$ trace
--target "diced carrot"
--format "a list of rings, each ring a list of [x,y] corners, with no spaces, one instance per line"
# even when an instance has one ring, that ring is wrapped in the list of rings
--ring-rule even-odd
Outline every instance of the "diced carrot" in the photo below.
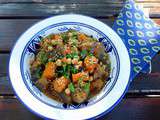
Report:
[[[50,79],[54,77],[55,73],[56,66],[54,62],[48,62],[45,67],[45,69],[42,75],[44,77]]]
[[[62,62],[67,63],[67,58],[65,57],[61,59]]]
[[[66,49],[64,51],[64,55],[72,53],[71,52],[71,48],[70,47],[66,47]]]
[[[53,85],[54,89],[56,92],[60,93],[66,88],[69,83],[69,80],[67,79],[63,76],[53,81]]]
[[[96,57],[92,56],[87,56],[84,61],[84,64],[87,70],[88,71],[92,71],[97,67],[98,59]]]
[[[85,72],[79,72],[81,73],[73,74],[72,75],[72,79],[74,83],[78,82],[78,80],[82,79],[84,81],[88,81],[89,79],[89,75]]]
[[[78,40],[81,41],[87,40],[89,38],[84,34],[79,34],[78,36]]]
[[[61,39],[61,36],[58,34],[56,34],[51,37],[51,38],[55,40]]]
[[[92,73],[97,66],[97,64],[94,64],[86,67],[87,69],[87,71],[92,71]]]

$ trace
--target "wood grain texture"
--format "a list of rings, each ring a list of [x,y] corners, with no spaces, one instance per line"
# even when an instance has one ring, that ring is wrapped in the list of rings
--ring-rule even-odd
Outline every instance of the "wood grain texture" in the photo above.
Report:
[[[68,4],[39,4],[41,3],[33,4],[26,3],[20,4],[13,3],[9,3],[7,4],[0,4],[0,17],[12,17],[10,16],[19,17],[21,16],[26,17],[37,17],[42,16],[47,17],[59,14],[72,13],[82,14],[87,15],[94,17],[99,17],[112,16],[118,14],[122,8],[123,4],[99,4],[95,3],[91,4],[78,4],[74,3]]]
[[[0,27],[1,25],[0,29],[1,33],[0,31],[0,43],[1,41],[0,47],[0,51],[10,51],[17,40],[23,32],[24,32],[30,27],[37,22],[43,19],[0,19]],[[113,22],[113,19],[98,19],[101,21],[110,26],[112,26]]]
[[[153,19],[156,23],[160,26],[160,19]]]
[[[9,96],[9,95],[13,96],[14,94],[14,92],[12,88],[11,84],[9,80],[9,77],[7,76],[1,76],[0,79],[0,96]]]
[[[0,75],[1,77],[4,73],[6,75],[7,72],[8,74],[8,68],[9,58],[9,54],[0,54]]]
[[[65,4],[63,3],[67,4],[74,3],[82,4],[86,3],[84,4],[89,3],[122,3],[126,0],[66,0],[68,1],[64,0],[0,0],[0,3],[44,3],[42,4],[49,3],[57,3],[55,4],[60,3],[58,4],[62,3]]]
[[[129,98],[127,99],[123,99],[121,103],[117,106],[108,114],[107,114],[99,119],[104,120],[120,120],[118,119],[125,120],[151,120],[151,118],[154,120],[159,120],[160,116],[160,114],[158,114],[160,111],[160,98],[135,98]],[[10,120],[12,117],[12,120],[41,120],[43,119],[39,117],[32,113],[23,105],[16,99],[0,99],[0,116],[3,116],[3,120]]]
[[[0,6],[0,16],[1,18],[8,17],[33,17],[47,17],[59,14],[72,13],[82,14],[91,16],[96,17],[102,17],[118,15],[118,14],[122,8],[124,3],[124,0],[108,1],[107,0],[103,1],[93,0],[94,1],[89,0],[87,1],[83,0],[78,2],[74,0],[64,1],[65,0],[59,1],[52,1],[30,0],[28,1],[24,0],[22,1],[18,0],[13,1],[5,0],[7,1],[2,0]],[[150,14],[151,17],[157,17],[157,13],[159,13],[160,12],[159,7],[160,9],[160,1],[154,2],[141,2],[137,1],[138,4],[143,5],[144,8],[147,9],[151,9]],[[19,4],[16,3],[18,2]]]
[[[23,105],[16,99],[0,99],[0,115],[2,119],[3,117],[3,120],[11,120],[9,119],[16,120],[42,120],[41,118],[36,116],[36,115],[32,113]]]
[[[0,52],[3,51],[10,51],[15,43],[22,33],[34,24],[39,21],[43,19],[0,19],[0,27],[1,25],[0,29],[1,33],[0,31],[0,43],[1,41],[0,48]],[[114,16],[112,20],[112,17],[111,19],[105,18],[107,19],[103,18],[104,19],[100,18],[97,20],[99,20],[110,26],[112,26],[114,21]],[[160,24],[160,19],[153,19],[159,24]]]
[[[0,31],[0,43],[1,41],[0,47],[0,51],[10,51],[16,41],[24,31],[28,29],[30,26],[40,20],[38,19],[39,20],[35,19],[26,19],[28,20],[23,19],[19,20],[15,19],[14,20],[10,19],[0,19],[0,27],[1,25],[0,29],[1,33]]]
[[[123,101],[112,111],[101,120],[105,120],[136,120],[159,120],[160,116],[160,114],[158,114],[160,111],[160,98],[136,98],[132,99],[134,98],[131,98],[127,99],[123,99]]]

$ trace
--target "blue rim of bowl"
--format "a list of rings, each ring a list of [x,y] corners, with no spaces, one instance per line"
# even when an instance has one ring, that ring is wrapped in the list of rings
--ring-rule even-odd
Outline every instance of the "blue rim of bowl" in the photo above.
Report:
[[[127,85],[124,91],[121,96],[110,108],[98,115],[94,116],[90,118],[88,118],[88,120],[101,118],[102,117],[113,110],[118,104],[122,100],[129,88],[130,83],[132,82],[131,78],[130,77],[127,83]],[[22,104],[28,108],[28,110],[37,115],[41,117],[42,118],[51,120],[51,118],[47,118],[46,116],[42,115],[39,113],[33,110],[27,105],[26,105],[18,95],[16,92],[15,87],[14,89],[13,85],[11,81],[10,74],[10,67],[9,67],[8,68],[8,74],[10,82],[12,86],[14,92],[18,100],[21,101]],[[9,65],[10,66],[10,62],[13,51],[14,50],[17,43],[21,37],[22,36],[26,33],[25,32],[29,30],[31,28],[29,28],[21,35],[20,36],[15,43],[11,51],[10,57],[9,60]],[[74,15],[78,15],[86,17],[93,19],[95,19],[95,18],[84,15],[78,14],[72,14]],[[38,23],[40,23],[38,22],[34,24],[31,26],[31,27],[37,24]],[[130,70],[129,76],[131,75],[131,71]],[[112,28],[108,26],[108,27],[114,31]],[[118,36],[119,36],[116,32],[114,33]],[[127,53],[128,53],[127,49],[125,46]],[[47,19],[51,18],[53,17],[49,17]],[[101,22],[101,23],[105,24],[106,23]],[[131,66],[131,61],[130,64]]]
[[[108,37],[101,31],[92,26],[82,23],[76,22],[63,22],[55,24],[54,24],[46,27],[38,32],[29,40],[24,49],[22,53],[20,64],[21,76],[22,74],[23,81],[25,84],[25,85],[30,92],[35,98],[49,106],[54,107],[58,109],[78,109],[92,105],[101,100],[105,97],[106,97],[108,93],[112,90],[118,78],[119,74],[120,67],[119,56],[116,49],[114,45]],[[26,80],[24,76],[25,76],[23,67],[24,61],[24,57],[28,47],[32,42],[35,38],[39,36],[42,31],[43,34],[43,32],[53,28],[56,27],[60,26],[64,26],[65,25],[76,25],[85,27],[95,31],[101,35],[106,39],[107,37],[107,39],[113,48],[113,51],[116,57],[117,70],[116,72],[115,79],[113,81],[112,85],[110,87],[102,97],[88,105],[84,106],[80,106],[79,108],[74,107],[72,108],[63,108],[55,106],[40,99],[31,89],[28,85]]]

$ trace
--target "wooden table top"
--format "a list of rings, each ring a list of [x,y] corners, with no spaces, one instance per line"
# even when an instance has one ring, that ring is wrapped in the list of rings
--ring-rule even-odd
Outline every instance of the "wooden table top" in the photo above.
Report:
[[[41,118],[31,112],[17,100],[10,84],[8,74],[8,65],[10,53],[13,46],[16,41],[21,34],[28,28],[32,25],[41,20],[48,17],[61,14],[68,13],[76,13],[91,16],[105,23],[110,26],[112,26],[114,20],[123,6],[124,0],[70,0],[0,0],[0,119],[5,120],[41,120]],[[160,120],[160,58],[160,54],[157,54],[152,61],[152,74],[139,74],[131,84],[130,88],[122,102],[108,114],[102,117],[101,119],[106,120],[115,120],[119,119],[126,120]],[[137,3],[142,5],[147,14],[149,13],[149,17],[159,24],[160,24],[160,0],[136,0]]]

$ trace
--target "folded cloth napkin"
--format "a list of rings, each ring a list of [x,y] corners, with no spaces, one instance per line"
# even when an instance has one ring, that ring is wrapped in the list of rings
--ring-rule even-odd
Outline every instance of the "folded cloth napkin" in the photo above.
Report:
[[[131,64],[131,74],[130,79],[132,80],[139,72],[143,71],[147,71],[152,58],[159,50],[160,52],[160,28],[156,23],[146,16],[145,15],[140,6],[139,6],[132,0],[127,0],[117,19],[114,23],[113,28],[118,34],[120,36],[127,48],[129,53]]]

